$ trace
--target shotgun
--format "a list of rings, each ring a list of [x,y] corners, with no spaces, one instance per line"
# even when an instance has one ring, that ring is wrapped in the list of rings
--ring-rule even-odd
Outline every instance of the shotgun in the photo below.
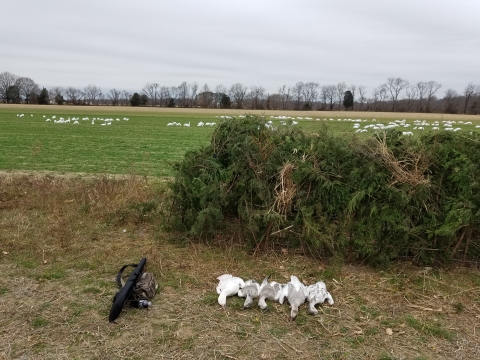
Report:
[[[142,258],[140,262],[136,266],[123,287],[115,294],[112,307],[110,311],[109,318],[110,323],[115,321],[115,320],[120,314],[123,308],[124,304],[128,301],[131,296],[136,284],[141,277],[146,262],[146,258]]]

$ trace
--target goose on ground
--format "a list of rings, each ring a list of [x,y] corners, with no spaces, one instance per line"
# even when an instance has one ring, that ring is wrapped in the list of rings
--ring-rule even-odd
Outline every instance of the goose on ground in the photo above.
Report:
[[[331,306],[335,303],[330,293],[327,291],[325,283],[320,281],[307,287],[308,293],[307,299],[309,302],[309,310],[308,310],[310,314],[314,315],[318,313],[318,311],[315,307],[316,304],[321,304],[326,301]]]
[[[244,281],[241,278],[232,276],[231,274],[225,274],[218,277],[219,283],[216,288],[218,295],[219,293],[218,302],[225,311],[226,299],[228,296],[236,295],[238,293],[239,289],[244,287],[245,285]]]
[[[258,298],[260,291],[260,286],[257,281],[253,280],[254,279],[250,279],[245,281],[245,286],[239,289],[238,294],[239,297],[245,297],[246,299],[245,301],[242,309],[246,309],[251,307],[253,303],[253,299]]]
[[[282,289],[285,285],[280,284],[274,281],[270,282],[268,282],[269,275],[263,281],[260,287],[262,287],[261,288],[259,296],[258,306],[263,310],[268,310],[268,306],[266,302],[267,299],[272,301],[276,299],[277,296]]]
[[[299,281],[297,277],[291,274],[291,279],[281,291],[277,295],[279,303],[283,305],[284,298],[286,298],[290,304],[291,308],[291,314],[290,318],[293,322],[298,314],[298,309],[305,301],[308,295],[308,291],[305,285]]]

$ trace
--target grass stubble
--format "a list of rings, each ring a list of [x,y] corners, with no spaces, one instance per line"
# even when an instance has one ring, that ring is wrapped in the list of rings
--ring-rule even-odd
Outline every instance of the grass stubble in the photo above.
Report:
[[[197,243],[184,238],[180,234],[165,232],[161,227],[169,208],[165,183],[157,179],[135,176],[115,177],[106,175],[86,176],[61,176],[48,174],[3,172],[0,178],[0,359],[169,359],[173,358],[218,359],[289,359],[294,357],[332,359],[471,359],[480,357],[480,278],[478,270],[462,268],[442,269],[423,268],[404,263],[394,264],[387,270],[376,270],[358,265],[317,259],[285,251],[254,255],[226,236],[220,236],[207,243]],[[270,312],[262,312],[258,308],[242,311],[243,299],[228,298],[226,313],[217,304],[216,277],[224,272],[259,280],[269,273],[274,281],[286,282],[293,273],[308,284],[323,279],[335,300],[334,307],[322,306],[317,316],[308,315],[305,305],[301,307],[297,321],[289,322],[289,305],[270,304]],[[147,256],[147,267],[159,280],[160,288],[149,310],[125,308],[115,324],[108,324],[108,314],[116,287],[114,277],[122,264],[138,261],[143,256]]]

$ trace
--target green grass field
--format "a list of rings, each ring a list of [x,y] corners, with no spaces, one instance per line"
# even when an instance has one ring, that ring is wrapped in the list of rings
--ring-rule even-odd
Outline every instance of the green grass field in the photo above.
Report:
[[[171,163],[180,160],[186,151],[208,144],[213,130],[211,126],[198,127],[198,122],[220,122],[222,116],[241,116],[248,112],[243,110],[180,109],[115,107],[94,107],[15,105],[0,105],[0,170],[26,170],[85,173],[132,174],[154,176],[172,176]],[[347,119],[362,119],[361,128],[404,119],[411,126],[400,130],[416,132],[421,130],[413,130],[415,119],[430,121],[456,120],[462,128],[462,132],[480,130],[474,127],[480,123],[480,116],[444,116],[440,114],[419,114],[340,112],[250,111],[264,117],[276,126],[280,126],[281,120],[272,116],[293,116],[300,127],[312,132],[322,131],[324,123],[335,131],[355,132],[354,123]],[[103,126],[99,118],[114,118],[110,126]],[[166,126],[170,122],[190,123],[191,127],[179,126]],[[64,124],[53,123],[61,118],[71,118],[71,122]],[[79,119],[79,124],[73,125],[74,117]],[[92,126],[92,118],[98,119]],[[87,116],[90,120],[81,120]],[[129,120],[123,121],[126,116]]]

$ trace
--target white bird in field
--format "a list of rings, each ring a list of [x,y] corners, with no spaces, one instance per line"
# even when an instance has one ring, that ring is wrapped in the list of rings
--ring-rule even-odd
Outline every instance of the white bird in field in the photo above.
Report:
[[[268,282],[269,275],[263,281],[260,287],[261,287],[260,293],[259,296],[258,306],[263,310],[268,310],[268,305],[267,305],[265,300],[272,300],[272,301],[276,299],[279,293],[285,285],[280,284],[274,281],[270,282]]]
[[[321,281],[307,287],[308,293],[307,299],[309,302],[309,310],[308,310],[310,314],[314,315],[318,313],[318,311],[315,307],[316,304],[321,304],[326,301],[331,306],[335,303],[330,293],[327,291],[325,283]]]
[[[251,279],[250,279],[246,281],[245,282],[245,286],[240,289],[239,290],[237,294],[240,297],[245,297],[246,299],[243,306],[243,310],[251,307],[253,303],[253,299],[258,298],[260,291],[260,285],[255,280]]]
[[[184,123],[183,126],[188,127],[190,127],[190,122],[186,123]]]
[[[290,318],[293,322],[298,314],[298,309],[306,300],[308,295],[308,291],[305,285],[299,281],[297,277],[291,274],[291,279],[281,291],[277,295],[279,303],[283,305],[284,298],[286,297],[290,304],[291,308],[291,314]]]
[[[216,288],[218,295],[219,293],[218,302],[225,311],[226,299],[229,296],[236,295],[240,289],[244,287],[245,285],[244,281],[241,278],[232,276],[231,274],[225,274],[218,277],[219,283]]]

